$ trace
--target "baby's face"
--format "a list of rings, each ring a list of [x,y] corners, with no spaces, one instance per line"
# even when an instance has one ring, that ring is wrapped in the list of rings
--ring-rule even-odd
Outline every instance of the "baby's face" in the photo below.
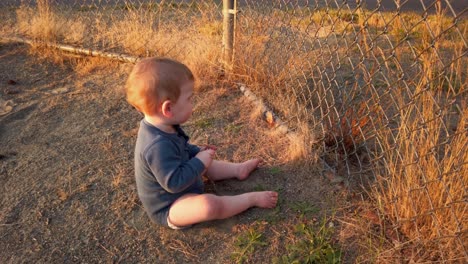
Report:
[[[193,111],[193,104],[192,102],[194,86],[194,81],[188,81],[183,84],[181,88],[181,92],[177,102],[172,105],[173,118],[174,124],[182,124],[186,122],[190,118]]]

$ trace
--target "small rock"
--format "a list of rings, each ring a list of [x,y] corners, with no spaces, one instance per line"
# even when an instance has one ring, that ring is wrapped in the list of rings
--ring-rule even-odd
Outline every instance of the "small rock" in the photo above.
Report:
[[[0,98],[0,116],[5,115],[12,111],[15,105],[12,100],[5,101]]]
[[[266,121],[270,126],[274,126],[275,124],[275,119],[273,115],[270,111],[268,111],[264,113]]]
[[[68,88],[64,87],[62,88],[58,88],[51,91],[52,94],[61,94],[66,93],[70,90]]]
[[[18,83],[15,81],[10,79],[10,80],[7,81],[7,84],[10,85],[15,85]]]

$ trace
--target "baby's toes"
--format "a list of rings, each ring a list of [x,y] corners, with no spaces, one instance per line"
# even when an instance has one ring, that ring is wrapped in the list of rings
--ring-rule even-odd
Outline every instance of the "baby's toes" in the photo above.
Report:
[[[278,199],[278,193],[276,192],[271,192],[270,195],[270,204],[271,208],[275,207],[277,203]]]

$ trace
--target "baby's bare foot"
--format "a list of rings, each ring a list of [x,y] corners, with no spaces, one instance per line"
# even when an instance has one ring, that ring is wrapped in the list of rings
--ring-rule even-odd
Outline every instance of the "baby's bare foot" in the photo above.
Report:
[[[264,191],[262,192],[254,192],[253,194],[255,206],[262,208],[273,208],[276,206],[278,199],[278,194],[277,192],[269,191]]]
[[[256,169],[261,161],[261,159],[252,159],[240,164],[238,165],[240,165],[238,177],[236,177],[240,180],[244,180],[249,176],[252,171]]]

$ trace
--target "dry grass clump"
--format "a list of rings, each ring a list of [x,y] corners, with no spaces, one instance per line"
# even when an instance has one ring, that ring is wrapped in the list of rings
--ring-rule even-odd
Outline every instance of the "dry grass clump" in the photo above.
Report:
[[[441,2],[436,2],[436,14],[424,15],[412,12],[396,13],[398,12],[379,12],[375,13],[364,10],[358,10],[358,23],[366,26],[367,30],[371,33],[381,34],[382,33],[386,34],[393,39],[396,43],[411,40],[414,46],[420,45],[423,42],[430,42],[435,41],[443,45],[445,44],[452,45],[454,40],[459,39],[461,34],[466,33],[468,22],[466,19],[456,19],[445,10],[442,9]]]
[[[72,65],[75,72],[80,76],[85,76],[92,73],[93,72],[98,70],[117,71],[118,69],[118,62],[110,60],[105,58],[97,57],[91,57],[89,58],[80,58],[73,60],[72,61]]]
[[[377,154],[380,163],[374,169],[376,174],[385,168],[377,184],[380,188],[374,193],[381,206],[384,215],[388,215],[402,233],[401,240],[414,242],[421,250],[413,257],[422,260],[451,260],[464,256],[463,233],[466,228],[462,223],[466,208],[464,201],[464,183],[468,180],[467,161],[467,134],[466,121],[460,120],[454,133],[447,128],[452,117],[467,116],[467,110],[454,114],[448,105],[449,101],[459,97],[467,90],[463,85],[466,75],[461,66],[467,61],[463,59],[464,45],[459,31],[465,32],[465,24],[443,15],[439,8],[439,13],[424,18],[413,14],[379,13],[362,12],[342,14],[326,12],[317,17],[285,21],[293,25],[303,25],[307,29],[312,22],[319,26],[343,24],[343,28],[352,23],[359,23],[363,34],[381,34],[385,30],[385,43],[397,43],[405,41],[400,47],[381,46],[383,60],[393,48],[403,57],[408,57],[412,60],[407,62],[399,57],[399,67],[386,66],[389,72],[386,83],[396,84],[391,75],[408,74],[413,79],[405,82],[411,91],[403,95],[392,90],[384,92],[397,101],[379,101],[381,90],[375,90],[375,102],[363,96],[361,104],[341,111],[343,118],[329,121],[334,126],[330,130],[335,136],[329,140],[331,145],[340,145],[346,153],[353,154],[361,144],[373,144],[368,142],[378,132],[377,139],[382,147],[382,153]],[[284,28],[284,16],[268,17],[252,11],[239,25],[243,32],[236,38],[237,44],[244,52],[235,56],[235,74],[269,102],[281,114],[289,113],[301,119],[315,107],[323,108],[320,121],[326,121],[337,102],[327,97],[327,92],[321,94],[317,87],[309,87],[303,77],[313,75],[311,67],[320,67],[324,73],[330,66],[312,62],[304,62],[304,58],[315,58],[313,52],[295,49],[283,41],[286,37],[298,36]],[[329,55],[350,58],[356,54],[342,54],[337,44],[328,40],[330,33],[323,36],[308,35],[313,43],[317,39],[331,45],[321,48],[318,60]],[[354,47],[366,46],[366,55],[371,60],[374,52],[370,47],[379,41],[372,35],[366,35],[364,39],[370,43],[354,43]],[[301,139],[290,147],[302,156],[306,140]],[[366,73],[372,73],[372,67],[362,62],[361,66]],[[313,49],[302,37],[302,50]],[[321,82],[331,81],[326,74],[319,76]],[[282,27],[274,28],[267,22],[276,21]],[[374,88],[360,84],[352,89],[365,89]],[[382,124],[381,115],[393,124]],[[314,94],[319,96],[315,103],[312,99]],[[335,50],[328,54],[327,47]],[[332,81],[340,80],[332,75]],[[391,113],[399,108],[399,114]],[[344,19],[336,19],[339,14]],[[312,92],[306,88],[316,88]],[[401,105],[382,105],[397,103]]]
[[[276,113],[288,117],[298,114],[302,115],[302,109],[298,109],[310,101],[311,92],[309,91],[308,81],[308,77],[311,65],[310,59],[317,55],[317,51],[312,49],[308,50],[302,47],[289,45],[291,41],[290,35],[297,33],[293,31],[283,32],[277,32],[281,28],[286,28],[287,25],[282,25],[281,18],[269,18],[262,14],[253,12],[252,17],[245,17],[239,25],[241,34],[236,35],[235,41],[237,46],[234,56],[233,69],[231,77],[237,82],[242,81],[259,96],[266,99]],[[272,28],[269,23],[279,24],[278,28]],[[311,40],[306,40],[304,45],[308,45],[312,46]],[[272,20],[267,23],[262,20]],[[300,120],[303,116],[297,119]]]
[[[399,238],[400,242],[409,242],[405,247],[411,249],[411,256],[406,258],[418,261],[461,261],[465,255],[466,246],[464,232],[466,232],[466,183],[468,179],[468,111],[465,100],[461,95],[467,93],[466,74],[461,66],[467,62],[463,55],[463,43],[458,35],[451,35],[454,25],[439,13],[423,23],[413,25],[411,31],[420,29],[421,38],[414,42],[419,69],[415,74],[415,80],[407,82],[411,89],[403,94],[392,91],[397,112],[394,116],[395,126],[387,126],[377,132],[377,138],[382,148],[383,157],[379,160],[375,171],[379,175],[374,195],[383,213],[388,216],[401,233]],[[447,41],[453,38],[451,50],[445,50]],[[407,28],[407,24],[400,27]]]
[[[289,160],[296,161],[306,161],[314,163],[318,160],[318,154],[314,147],[317,142],[317,135],[313,131],[307,123],[301,123],[298,127],[298,132],[289,134],[288,137],[290,143],[287,150]]]
[[[126,53],[139,56],[152,56],[169,57],[177,59],[187,64],[198,77],[208,79],[216,75],[215,65],[221,56],[219,28],[222,24],[211,21],[211,18],[202,16],[201,18],[194,19],[191,24],[182,24],[177,21],[170,20],[163,14],[158,14],[163,17],[156,17],[151,13],[146,10],[136,9],[130,9],[125,15],[123,19],[114,21],[109,27],[104,27],[100,30],[106,37],[102,41],[123,47]],[[171,9],[166,11],[170,13]]]
[[[400,112],[401,120],[395,135],[390,130],[379,135],[382,141],[384,151],[385,171],[378,183],[380,188],[374,193],[383,209],[398,226],[404,237],[422,250],[418,257],[428,260],[454,260],[464,256],[464,233],[467,227],[465,220],[467,207],[466,202],[466,183],[468,179],[468,110],[465,106],[459,114],[460,118],[456,125],[455,132],[447,131],[453,124],[448,124],[449,116],[452,109],[440,108],[435,99],[440,99],[440,92],[428,90],[413,100],[415,102],[407,107],[402,107]]]
[[[155,22],[155,17],[145,12],[137,10],[133,10],[123,19],[115,21],[111,24],[109,28],[104,28],[100,29],[105,36],[105,41],[112,43],[117,43],[121,45],[127,53],[139,56],[145,56],[149,52],[148,47],[155,47],[158,41],[165,42],[157,37],[160,37],[157,30],[152,27]],[[167,54],[167,50],[161,50],[161,54]],[[166,43],[168,47],[173,43]]]
[[[306,122],[301,122],[295,131],[287,130],[289,128],[284,125],[278,126],[274,123],[271,125],[267,114],[266,120],[262,120],[267,122],[269,129],[265,134],[270,138],[274,138],[278,143],[282,142],[281,160],[284,162],[299,162],[311,164],[315,163],[318,159],[318,151],[313,147],[317,142],[317,136]],[[259,110],[258,118],[263,114]],[[262,119],[266,119],[263,116]]]
[[[86,31],[86,27],[80,19],[67,19],[66,14],[55,12],[50,4],[50,0],[37,0],[37,9],[27,6],[22,6],[16,10],[17,22],[18,29],[24,34],[33,38],[48,41],[63,41],[75,43],[82,43]]]
[[[317,140],[316,135],[306,122],[301,122],[295,132],[290,130],[287,126],[275,117],[273,115],[271,111],[265,111],[265,107],[262,101],[258,98],[252,103],[257,104],[252,109],[249,116],[250,122],[265,124],[267,130],[259,129],[255,134],[264,134],[269,139],[276,142],[277,148],[273,150],[273,152],[277,151],[281,153],[277,158],[283,162],[305,162],[312,163],[316,161],[317,157],[317,151],[314,150],[313,146]],[[271,148],[270,144],[264,144],[264,147]]]
[[[87,31],[85,20],[86,14],[79,18],[67,16],[67,11],[61,10],[56,10],[49,0],[39,0],[36,8],[22,6],[16,11],[18,29],[24,34],[35,39],[54,42],[77,43],[83,44],[102,45],[105,49],[120,50],[125,53],[137,56],[151,56],[170,57],[184,62],[202,79],[208,79],[216,77],[218,73],[217,66],[221,56],[221,49],[219,45],[221,41],[221,22],[217,21],[215,16],[209,15],[216,12],[217,5],[204,5],[205,10],[199,14],[194,12],[189,15],[192,20],[188,24],[188,19],[184,18],[185,22],[174,20],[177,16],[177,9],[158,6],[148,8],[144,5],[136,7],[128,6],[123,10],[117,10],[110,16],[103,14],[95,16],[96,24],[93,30]],[[159,11],[155,17],[153,10]],[[85,43],[90,40],[94,43]],[[85,36],[88,32],[92,34]]]

